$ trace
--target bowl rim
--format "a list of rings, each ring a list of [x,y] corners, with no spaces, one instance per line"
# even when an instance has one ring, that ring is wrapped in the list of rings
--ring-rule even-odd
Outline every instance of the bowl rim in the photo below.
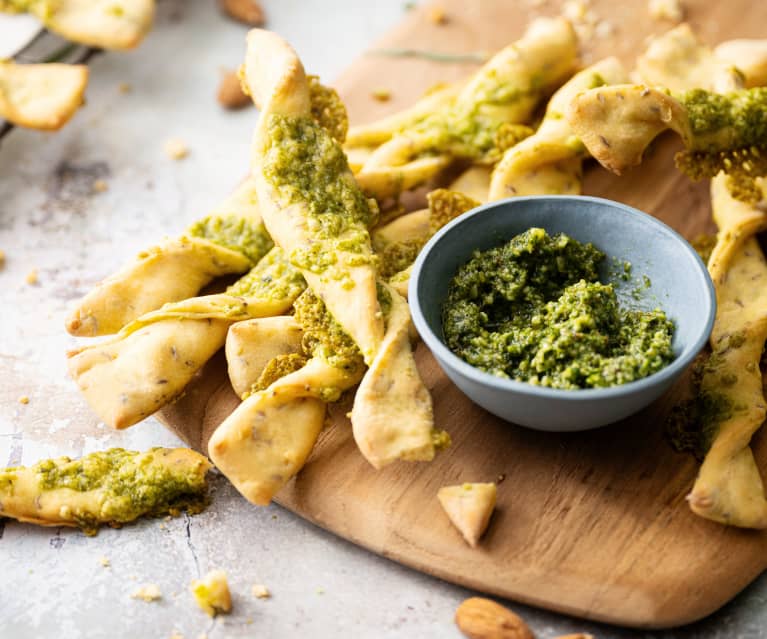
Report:
[[[714,286],[707,269],[700,257],[690,244],[673,228],[649,214],[620,202],[601,197],[578,195],[532,195],[506,198],[481,205],[466,212],[451,221],[430,238],[415,260],[409,281],[408,298],[412,319],[417,331],[436,359],[477,384],[492,387],[498,390],[533,395],[541,399],[562,399],[580,401],[615,398],[633,394],[672,381],[683,372],[702,349],[708,340],[713,327],[717,306]],[[552,200],[564,202],[590,202],[618,209],[621,213],[640,218],[647,224],[656,228],[676,241],[692,260],[692,264],[704,283],[704,301],[708,303],[708,314],[702,332],[673,361],[660,370],[646,377],[616,386],[579,389],[559,389],[498,377],[474,367],[452,352],[432,330],[425,318],[418,295],[419,283],[424,265],[434,249],[448,233],[475,217],[495,208],[511,206],[531,201],[541,202],[545,200]]]

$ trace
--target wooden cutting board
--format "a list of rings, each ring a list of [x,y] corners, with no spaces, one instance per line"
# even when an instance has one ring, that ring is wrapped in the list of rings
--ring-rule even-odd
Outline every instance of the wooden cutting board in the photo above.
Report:
[[[434,399],[437,425],[450,431],[454,445],[430,464],[397,463],[376,473],[357,451],[346,415],[350,405],[333,405],[331,425],[325,429],[305,469],[278,495],[277,502],[312,522],[370,550],[438,577],[492,594],[570,614],[629,626],[668,627],[700,619],[728,601],[767,567],[767,534],[728,528],[697,518],[684,503],[698,467],[691,457],[675,453],[663,437],[664,418],[683,390],[682,383],[644,412],[611,427],[580,434],[544,434],[505,423],[472,404],[446,378],[422,343],[417,350],[418,365]],[[403,22],[372,49],[403,47],[456,53],[496,50],[519,37],[533,14],[557,15],[562,5],[552,0],[533,10],[534,2],[490,0],[441,0],[448,22],[439,26],[432,21],[429,6],[408,12]],[[619,179],[596,166],[588,168],[583,192],[618,200],[654,214],[689,238],[713,230],[706,183],[693,184],[674,169],[672,156],[678,144],[671,137],[660,140],[642,167]],[[409,104],[434,82],[455,80],[473,72],[477,65],[367,54],[352,65],[336,84],[349,109],[352,122],[364,122]],[[164,410],[161,417],[194,447],[204,450],[210,433],[238,402],[227,381],[223,356],[217,355],[178,403]],[[611,36],[590,38],[583,54],[587,62],[615,53],[630,67],[649,33],[660,33],[673,25],[650,19],[646,0],[616,3],[611,0],[593,0],[587,9],[614,28]],[[435,497],[439,486],[469,481],[500,480],[497,511],[479,549],[467,548],[442,511]],[[710,44],[734,37],[766,37],[767,2],[683,0],[695,31]],[[758,462],[767,463],[767,444],[763,435],[755,436],[755,449]],[[392,91],[391,102],[379,103],[370,94],[379,87]]]

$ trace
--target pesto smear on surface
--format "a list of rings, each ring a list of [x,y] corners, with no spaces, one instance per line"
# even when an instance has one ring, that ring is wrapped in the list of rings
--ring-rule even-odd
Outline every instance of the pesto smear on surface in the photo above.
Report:
[[[598,267],[606,256],[590,244],[583,244],[562,234],[550,236],[541,228],[531,228],[502,246],[479,252],[460,268],[452,281],[442,310],[444,335],[448,347],[469,364],[496,376],[559,389],[573,389],[615,386],[643,378],[663,368],[674,359],[671,343],[674,325],[660,309],[645,311],[620,308],[613,286],[598,282]]]

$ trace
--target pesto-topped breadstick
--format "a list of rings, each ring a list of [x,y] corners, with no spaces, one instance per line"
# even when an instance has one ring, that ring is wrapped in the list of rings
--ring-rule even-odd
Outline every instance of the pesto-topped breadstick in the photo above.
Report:
[[[155,0],[52,0],[0,0],[0,12],[20,13],[29,13],[35,16],[51,31],[73,42],[106,49],[131,49],[138,45],[151,28],[155,10]]]
[[[126,428],[152,414],[177,397],[195,374],[224,344],[228,328],[234,322],[257,317],[266,317],[285,313],[305,287],[304,279],[285,259],[280,249],[275,247],[247,274],[221,294],[204,296],[168,304],[131,322],[113,338],[69,353],[69,371],[95,412],[108,424],[116,428]]]
[[[68,333],[79,336],[95,336],[113,334],[143,315],[159,308],[164,304],[186,299],[198,294],[203,287],[217,277],[248,271],[274,246],[261,220],[254,185],[251,180],[244,180],[235,191],[204,218],[195,223],[179,238],[167,240],[158,245],[140,253],[133,261],[95,287],[71,310],[66,322]]]
[[[122,525],[143,516],[175,514],[184,509],[197,513],[205,506],[207,494],[206,475],[211,466],[204,456],[185,448],[172,449],[154,448],[144,453],[115,448],[105,451],[92,453],[75,460],[65,457],[43,461],[28,467],[16,467],[0,470],[0,516],[45,526],[64,526],[79,527],[87,534],[96,534],[100,525]]]
[[[556,88],[574,71],[577,57],[577,38],[570,23],[563,19],[540,18],[532,23],[520,40],[504,48],[475,73],[454,97],[437,104],[434,111],[415,121],[405,121],[403,128],[371,153],[356,175],[363,190],[381,200],[418,185],[458,158],[477,163],[491,164],[498,160],[503,151],[531,133],[530,128],[517,126],[529,120],[539,102]]]

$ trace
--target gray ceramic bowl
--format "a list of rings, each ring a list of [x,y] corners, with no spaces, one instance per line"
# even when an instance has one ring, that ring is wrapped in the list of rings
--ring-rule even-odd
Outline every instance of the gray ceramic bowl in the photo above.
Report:
[[[573,431],[590,429],[614,422],[635,413],[663,394],[683,372],[707,341],[715,316],[715,298],[713,286],[704,265],[692,247],[677,233],[653,217],[618,202],[586,196],[535,196],[513,198],[481,206],[461,216],[440,230],[425,246],[414,265],[409,287],[409,301],[416,328],[446,374],[469,398],[487,410],[508,421],[540,430],[555,431]],[[615,387],[577,390],[552,389],[496,377],[471,366],[450,351],[443,342],[441,310],[451,280],[459,267],[467,261],[475,250],[484,250],[501,244],[531,227],[542,227],[550,234],[562,232],[582,242],[591,242],[607,255],[599,278],[604,282],[613,282],[621,304],[636,308],[652,309],[660,306],[675,324],[673,343],[675,360],[662,370],[643,379]],[[617,263],[631,262],[631,280],[622,281]],[[649,289],[642,284],[643,275],[650,279]]]

